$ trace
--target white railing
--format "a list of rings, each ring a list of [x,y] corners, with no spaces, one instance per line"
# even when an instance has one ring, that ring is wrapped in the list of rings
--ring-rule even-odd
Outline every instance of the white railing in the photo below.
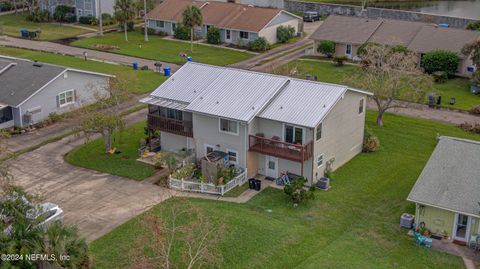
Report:
[[[187,191],[204,193],[220,195],[224,196],[223,195],[227,192],[234,188],[243,184],[247,181],[247,168],[231,180],[227,184],[219,185],[215,185],[211,183],[196,182],[188,180],[180,179],[175,179],[170,176],[169,183],[170,188],[183,191]]]

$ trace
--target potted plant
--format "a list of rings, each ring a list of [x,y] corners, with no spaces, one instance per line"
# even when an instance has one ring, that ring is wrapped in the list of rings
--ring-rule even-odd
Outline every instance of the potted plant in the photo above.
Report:
[[[452,238],[448,236],[448,234],[446,230],[445,229],[442,233],[442,243],[451,243],[453,242]]]

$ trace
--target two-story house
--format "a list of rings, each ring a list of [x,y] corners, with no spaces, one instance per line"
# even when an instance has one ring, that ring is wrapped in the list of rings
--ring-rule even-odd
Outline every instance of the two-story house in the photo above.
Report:
[[[175,151],[182,149],[195,149],[197,159],[212,151],[222,151],[228,154],[229,161],[243,168],[248,168],[248,176],[263,175],[276,179],[283,171],[306,177],[310,185],[323,175],[328,160],[334,160],[332,168],[336,169],[362,151],[364,130],[366,98],[370,93],[343,86],[282,76],[188,62],[149,96],[140,101],[149,105],[148,128],[153,131],[159,130],[162,150]]]

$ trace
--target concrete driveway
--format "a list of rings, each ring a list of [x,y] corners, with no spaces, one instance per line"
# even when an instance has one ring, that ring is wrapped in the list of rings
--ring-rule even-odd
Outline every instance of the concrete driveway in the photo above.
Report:
[[[75,224],[79,229],[80,234],[85,237],[88,241],[92,241],[105,234],[129,219],[145,211],[155,205],[171,197],[170,191],[148,183],[140,182],[76,167],[70,165],[64,161],[63,156],[77,146],[83,143],[83,139],[76,139],[73,135],[60,141],[48,144],[36,150],[19,156],[15,159],[9,161],[10,167],[17,183],[23,186],[30,192],[40,194],[44,200],[56,203],[65,211],[65,222],[69,224]],[[75,140],[71,143],[70,139]]]

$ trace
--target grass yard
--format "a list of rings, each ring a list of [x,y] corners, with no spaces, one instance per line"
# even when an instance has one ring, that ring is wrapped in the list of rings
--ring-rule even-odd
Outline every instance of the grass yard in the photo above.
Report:
[[[96,37],[81,39],[72,43],[71,45],[84,48],[95,49],[95,44],[105,44],[118,46],[120,49],[112,52],[127,55],[168,62],[178,64],[182,64],[186,61],[179,54],[186,53],[193,58],[194,61],[209,64],[223,66],[242,61],[254,56],[255,54],[199,44],[194,44],[194,53],[190,53],[190,43],[184,42],[169,40],[156,36],[149,36],[149,42],[144,42],[142,33],[137,31],[128,33],[129,42],[124,41],[124,33],[112,33],[106,34],[102,37]]]
[[[244,192],[249,189],[249,183],[247,182],[242,185],[236,187],[224,194],[224,197],[237,197],[241,195]]]
[[[98,171],[129,178],[137,180],[141,180],[154,174],[155,169],[148,165],[135,160],[139,157],[138,150],[140,143],[140,137],[144,137],[143,132],[146,125],[145,122],[140,122],[128,128],[120,138],[119,132],[114,135],[113,146],[123,152],[116,155],[105,154],[104,147],[102,138],[93,140],[71,151],[65,158],[70,164]]]
[[[264,191],[245,204],[241,204],[199,199],[189,199],[192,204],[202,208],[213,223],[222,222],[226,225],[224,237],[218,244],[224,258],[222,268],[379,268],[407,268],[431,268],[439,269],[464,268],[462,259],[457,257],[416,246],[413,239],[406,235],[406,231],[399,227],[399,217],[404,212],[414,212],[414,205],[405,200],[409,192],[434,148],[436,134],[468,138],[480,140],[480,135],[469,134],[453,126],[389,114],[385,115],[385,125],[382,129],[375,126],[375,112],[367,111],[367,125],[379,136],[382,146],[377,153],[361,154],[335,172],[332,181],[332,188],[327,192],[317,191],[315,200],[295,208],[281,190],[269,188]],[[97,268],[128,268],[129,255],[134,247],[140,231],[140,216],[132,219],[90,244],[90,249],[95,258]],[[176,199],[172,199],[153,208],[153,213],[180,201]]]
[[[41,30],[40,40],[55,40],[74,37],[81,34],[87,33],[91,31],[66,25],[66,26],[54,23],[38,23],[26,21],[25,17],[26,13],[21,13],[17,15],[14,14],[2,15],[0,19],[0,36],[3,32],[3,34],[11,36],[21,38],[20,29],[26,29],[32,31]]]
[[[105,63],[94,61],[85,61],[82,59],[69,56],[21,49],[5,47],[0,47],[0,55],[3,55],[34,60],[47,63],[54,64],[91,71],[105,73],[120,76],[127,76],[132,79],[131,84],[131,91],[136,94],[150,93],[157,87],[166,80],[166,77],[158,73],[154,73],[153,71],[135,71],[128,67],[124,66]]]
[[[319,81],[342,84],[347,84],[347,78],[357,71],[359,67],[351,64],[347,64],[342,67],[338,67],[327,61],[307,59],[301,59],[289,63],[290,68],[295,66],[298,70],[298,73],[303,79],[305,74],[317,75]],[[441,84],[435,84],[435,93],[442,96],[442,103],[444,107],[452,108],[462,110],[468,110],[475,106],[480,104],[480,96],[476,96],[470,93],[469,88],[469,79],[457,77],[449,80],[445,83]],[[455,97],[456,100],[456,104],[452,106],[448,104],[450,97]],[[425,98],[425,104],[427,101]]]

